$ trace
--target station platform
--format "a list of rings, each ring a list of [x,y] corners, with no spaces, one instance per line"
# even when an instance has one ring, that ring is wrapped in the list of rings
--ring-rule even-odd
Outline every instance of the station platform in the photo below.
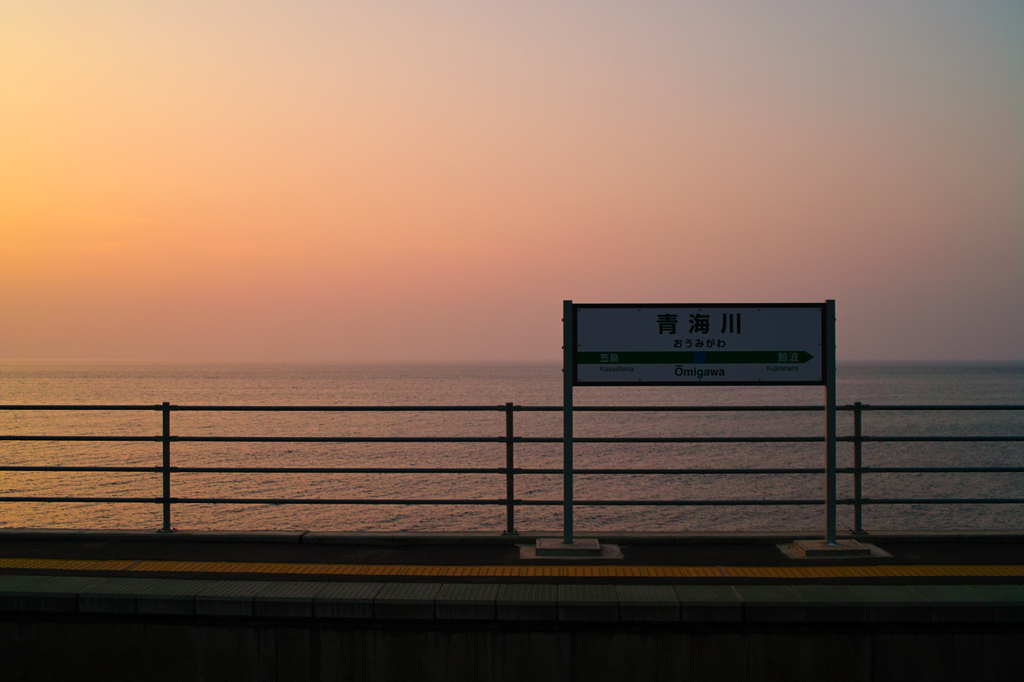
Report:
[[[273,533],[42,531],[0,529],[0,650],[13,680],[61,679],[364,680],[584,680],[655,679],[1018,680],[1024,663],[1024,533],[856,535],[882,552],[858,558],[794,559],[782,549],[809,534],[599,535],[600,542],[619,545],[621,559],[524,559],[520,546],[558,535]]]
[[[728,533],[710,534],[577,534],[578,538],[596,538],[621,550],[621,558],[525,559],[521,548],[533,545],[538,538],[558,537],[556,533],[532,533],[512,536],[490,533],[449,534],[177,531],[168,535],[149,531],[74,531],[2,529],[0,533],[0,574],[192,579],[357,581],[492,582],[551,582],[556,584],[677,583],[710,584],[786,584],[830,582],[884,584],[971,584],[1024,583],[1024,532],[840,534],[840,539],[855,539],[879,550],[874,556],[851,558],[795,558],[783,551],[795,540],[816,538],[813,534]]]

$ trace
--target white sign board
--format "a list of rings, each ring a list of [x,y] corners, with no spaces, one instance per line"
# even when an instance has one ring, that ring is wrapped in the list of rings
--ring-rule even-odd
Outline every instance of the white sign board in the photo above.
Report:
[[[823,342],[823,304],[606,304],[573,304],[574,349],[573,368],[573,385],[722,385],[825,384]]]

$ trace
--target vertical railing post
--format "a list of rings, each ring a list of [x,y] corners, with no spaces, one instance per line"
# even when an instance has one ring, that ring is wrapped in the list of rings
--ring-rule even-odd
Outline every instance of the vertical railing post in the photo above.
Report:
[[[162,527],[159,532],[166,533],[174,532],[171,526],[171,474],[170,445],[171,441],[170,430],[170,402],[163,402],[161,407],[162,415],[162,521]]]
[[[515,525],[514,480],[514,449],[513,440],[514,436],[513,403],[508,401],[505,405],[506,427],[506,524],[505,535],[518,535]]]
[[[823,312],[825,316],[824,325],[824,346],[823,351],[825,375],[825,491],[826,495],[825,506],[826,545],[836,545],[836,372],[835,300],[825,300]]]
[[[573,408],[574,334],[573,304],[571,300],[564,300],[563,305],[563,543],[567,545],[574,544],[573,535],[573,440]]]
[[[862,403],[858,401],[853,403],[853,457],[854,479],[853,483],[854,499],[854,524],[853,533],[858,534],[863,534],[862,521],[862,470]]]

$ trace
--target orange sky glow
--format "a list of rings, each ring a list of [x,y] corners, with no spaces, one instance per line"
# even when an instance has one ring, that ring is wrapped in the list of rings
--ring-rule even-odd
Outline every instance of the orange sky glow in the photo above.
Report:
[[[1007,2],[781,3],[729,2],[252,2],[11,1],[0,3],[0,358],[421,362],[558,360],[561,302],[800,302],[836,298],[839,360],[1023,360],[1024,349],[1024,4]]]

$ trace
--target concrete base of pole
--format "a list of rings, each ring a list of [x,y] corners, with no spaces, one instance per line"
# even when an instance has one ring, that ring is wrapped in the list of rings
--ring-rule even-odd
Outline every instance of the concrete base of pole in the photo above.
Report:
[[[601,553],[601,547],[599,541],[593,538],[579,539],[572,543],[565,543],[561,538],[538,538],[536,542],[536,552],[538,556],[567,557],[572,556],[585,557],[599,557]]]
[[[536,555],[540,557],[601,557],[601,546],[598,540],[593,538],[579,539],[569,545],[559,538],[538,538],[536,542]]]
[[[851,539],[841,539],[830,545],[824,539],[818,540],[805,539],[793,541],[792,546],[794,553],[803,558],[828,558],[832,559],[847,558],[869,557],[873,556],[872,547]]]
[[[600,543],[595,539],[579,539],[570,545],[565,545],[561,539],[538,539],[534,545],[528,544],[520,544],[520,560],[553,561],[569,562],[576,561],[584,561],[622,560],[623,556],[620,546],[616,544]]]

